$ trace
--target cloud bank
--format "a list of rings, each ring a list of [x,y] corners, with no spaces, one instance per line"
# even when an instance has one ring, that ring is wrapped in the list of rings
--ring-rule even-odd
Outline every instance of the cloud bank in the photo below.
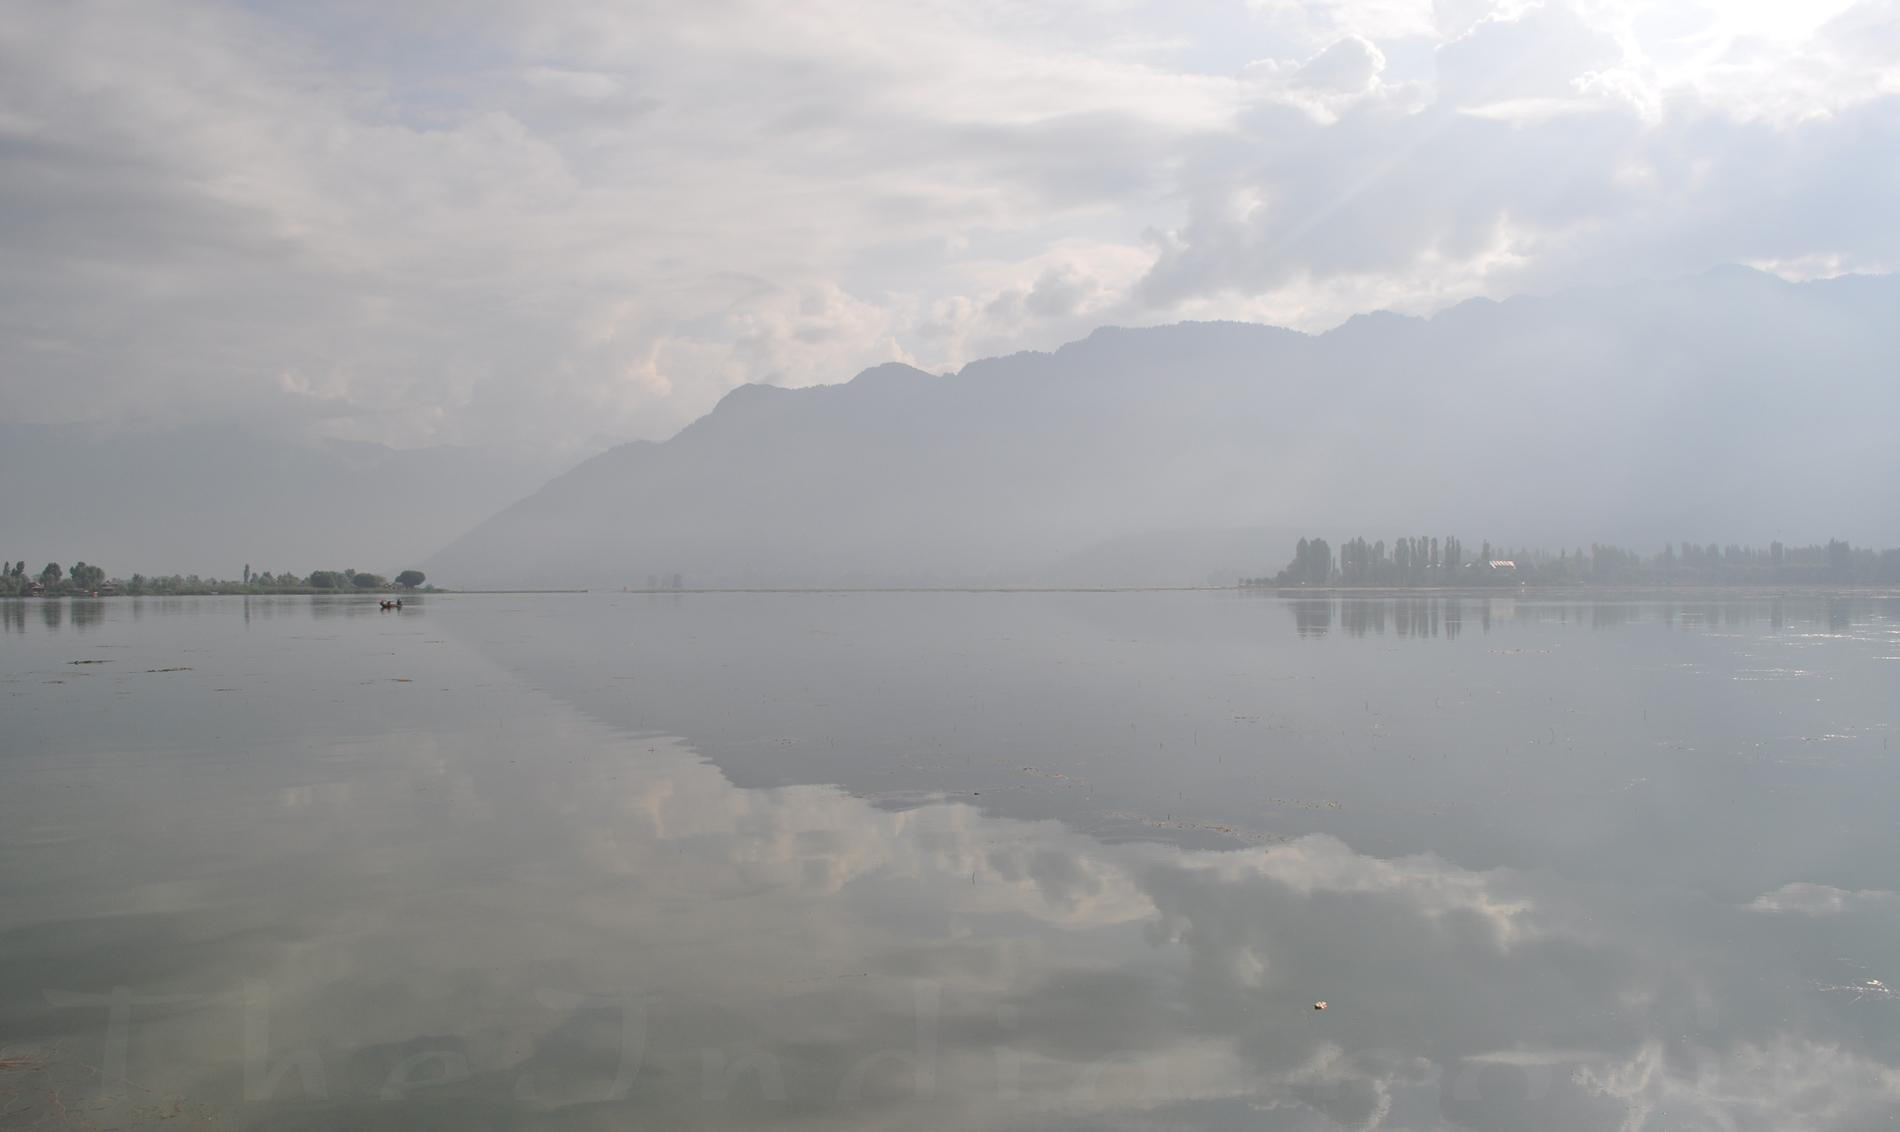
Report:
[[[1356,0],[1167,5],[1108,0],[1042,5],[716,2],[659,8],[494,1],[469,7],[22,4],[0,30],[0,334],[8,359],[0,421],[155,423],[217,415],[319,436],[407,445],[468,444],[583,450],[611,441],[668,436],[741,383],[822,384],[890,359],[938,372],[990,354],[1056,345],[1097,326],[1233,316],[1317,329],[1376,306],[1422,313],[1464,298],[1685,273],[1739,261],[1798,277],[1889,269],[1900,254],[1892,200],[1900,166],[1900,21],[1892,1],[1658,6],[1600,0]]]

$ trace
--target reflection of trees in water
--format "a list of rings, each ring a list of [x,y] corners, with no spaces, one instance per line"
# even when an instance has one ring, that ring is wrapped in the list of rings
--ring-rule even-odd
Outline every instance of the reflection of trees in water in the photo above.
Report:
[[[1295,599],[1291,604],[1298,634],[1303,637],[1324,636],[1330,629],[1333,618],[1333,603],[1331,599]]]
[[[1347,599],[1341,603],[1341,626],[1351,636],[1364,636],[1369,629],[1381,635],[1385,632],[1386,609],[1384,602]]]
[[[1618,607],[1626,621],[1660,620],[1663,624],[1689,631],[1726,631],[1768,626],[1772,631],[1820,629],[1824,625],[1829,633],[1844,634],[1883,615],[1877,600],[1854,596],[1832,595],[1809,598],[1777,598],[1760,601],[1725,600],[1668,602],[1649,608],[1635,602]]]
[[[1448,604],[1444,598],[1391,598],[1394,632],[1399,637],[1435,638],[1441,635],[1444,620],[1447,615]],[[1453,629],[1445,635],[1456,635],[1457,630]],[[1462,627],[1462,606],[1459,612]]]
[[[70,630],[84,632],[106,623],[110,610],[118,620],[143,621],[148,614],[187,615],[212,607],[231,608],[217,603],[240,600],[243,622],[284,616],[324,618],[369,616],[382,613],[374,597],[335,599],[302,595],[220,597],[145,595],[101,598],[0,598],[0,633],[26,633],[34,608],[45,630],[55,632]],[[409,604],[421,605],[420,598],[406,598]],[[677,602],[677,595],[667,595]]]
[[[1358,607],[1354,615],[1361,629],[1360,636],[1367,627],[1380,636],[1385,633],[1389,614],[1394,634],[1401,637],[1434,638],[1439,637],[1456,638],[1463,628],[1465,615],[1464,603],[1458,599],[1433,597],[1425,598],[1405,597],[1366,602],[1349,602],[1347,607]]]
[[[104,623],[107,603],[96,599],[14,599],[0,602],[6,632],[25,632],[29,615],[26,606],[29,600],[38,606],[41,622],[48,631],[58,632],[65,628],[69,620],[73,629],[83,631]]]
[[[1838,595],[1808,599],[1665,601],[1635,599],[1613,600],[1527,601],[1517,597],[1477,598],[1468,595],[1316,598],[1286,599],[1300,636],[1325,636],[1336,624],[1351,637],[1392,634],[1404,638],[1456,638],[1475,622],[1481,632],[1490,633],[1494,620],[1523,625],[1557,624],[1600,631],[1647,623],[1690,632],[1728,632],[1767,625],[1774,630],[1820,630],[1842,634],[1883,615],[1877,598]]]
[[[157,612],[168,615],[176,615],[201,609],[203,603],[196,598],[171,596],[138,598],[135,606],[149,601]]]
[[[1384,636],[1388,630],[1400,638],[1456,638],[1475,621],[1481,632],[1490,633],[1494,620],[1524,625],[1556,624],[1600,631],[1640,624],[1656,624],[1689,632],[1719,633],[1768,626],[1774,630],[1817,631],[1845,634],[1884,615],[1878,598],[1850,595],[1762,599],[1713,599],[1700,601],[1627,599],[1529,601],[1516,597],[1474,598],[1468,595],[1311,598],[1287,600],[1300,636],[1324,636],[1336,622],[1349,637]]]
[[[1377,599],[1344,598],[1338,601],[1336,614],[1339,625],[1349,636],[1386,635],[1389,621],[1393,633],[1400,637],[1456,637],[1462,630],[1466,617],[1464,604],[1460,599],[1437,597],[1396,597]],[[1289,602],[1300,636],[1324,636],[1335,620],[1335,602],[1331,599],[1306,598]],[[1488,609],[1487,603],[1478,603],[1481,610]]]
[[[311,616],[316,619],[329,619],[375,613],[380,613],[380,608],[368,599],[358,600],[341,600],[312,598],[309,605]]]
[[[1638,619],[1640,610],[1634,604],[1624,603],[1592,603],[1589,608],[1590,625],[1594,630],[1619,627]]]
[[[243,620],[247,625],[253,620],[268,621],[281,616],[304,617],[323,604],[318,598],[299,595],[258,595],[243,597]]]

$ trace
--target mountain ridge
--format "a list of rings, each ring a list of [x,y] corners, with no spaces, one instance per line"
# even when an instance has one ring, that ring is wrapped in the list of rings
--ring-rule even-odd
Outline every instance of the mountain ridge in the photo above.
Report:
[[[1900,411],[1889,373],[1900,343],[1883,312],[1900,308],[1900,283],[1886,275],[1793,284],[1745,267],[1656,283],[1459,304],[1426,318],[1375,311],[1317,335],[1244,322],[1187,322],[1148,328],[1104,327],[1054,350],[980,359],[944,376],[889,362],[836,384],[795,389],[742,385],[668,441],[610,448],[475,528],[428,560],[449,583],[639,585],[650,573],[712,584],[1059,582],[1089,550],[1171,531],[1263,531],[1258,559],[1104,577],[1134,585],[1188,582],[1281,564],[1273,532],[1441,533],[1529,542],[1713,540],[1892,536],[1900,471],[1873,419]],[[1858,406],[1850,416],[1830,417],[1831,405]]]

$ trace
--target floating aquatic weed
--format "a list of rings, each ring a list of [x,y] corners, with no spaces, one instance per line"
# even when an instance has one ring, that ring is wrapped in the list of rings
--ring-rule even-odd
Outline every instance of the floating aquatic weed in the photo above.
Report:
[[[44,1054],[33,1052],[10,1054],[0,1051],[0,1071],[13,1072],[42,1072],[50,1066],[50,1059]]]

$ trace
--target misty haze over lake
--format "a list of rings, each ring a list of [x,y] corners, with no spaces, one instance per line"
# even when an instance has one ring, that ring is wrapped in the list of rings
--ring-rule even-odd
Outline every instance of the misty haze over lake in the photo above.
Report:
[[[0,1132],[748,1129],[1825,1132],[1900,1127],[1900,274],[1900,0],[1012,0],[378,3],[12,0],[0,40]]]
[[[1517,544],[1771,542],[1795,528],[1818,542],[1837,535],[1900,546],[1900,383],[1892,379],[1900,348],[1900,283],[1887,276],[1791,285],[1758,273],[1728,269],[1679,282],[1500,304],[1473,301],[1425,321],[1373,314],[1316,337],[1236,323],[1102,331],[1056,352],[986,360],[938,377],[896,364],[867,371],[844,385],[796,391],[746,385],[666,444],[631,444],[596,457],[470,532],[427,563],[432,574],[466,584],[636,586],[677,572],[696,585],[1204,584],[1281,566],[1299,533],[1340,523],[1382,534],[1484,528]]]

